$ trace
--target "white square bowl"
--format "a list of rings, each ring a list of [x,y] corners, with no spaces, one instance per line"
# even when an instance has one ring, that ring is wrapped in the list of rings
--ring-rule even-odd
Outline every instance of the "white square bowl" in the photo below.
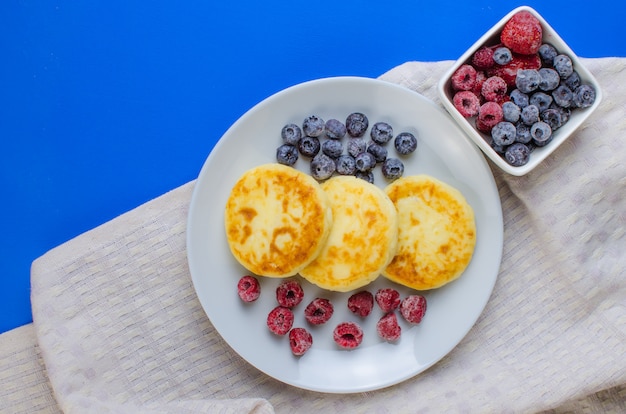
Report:
[[[580,60],[572,50],[538,12],[527,6],[521,6],[511,11],[473,44],[454,64],[445,74],[438,84],[438,90],[443,105],[472,141],[502,170],[514,176],[522,176],[531,171],[555,150],[578,129],[583,122],[596,110],[602,99],[602,92],[599,84],[593,76],[582,64]],[[558,53],[565,54],[571,58],[574,70],[579,74],[582,83],[591,85],[596,90],[596,97],[594,103],[586,108],[577,108],[571,111],[571,116],[566,123],[554,131],[552,141],[545,146],[534,148],[527,164],[520,166],[512,166],[490,146],[491,136],[478,131],[475,127],[475,118],[465,118],[458,112],[453,103],[454,92],[451,83],[451,77],[460,66],[471,61],[473,54],[483,46],[490,46],[500,43],[500,34],[504,25],[519,11],[527,11],[534,15],[542,25],[543,33],[543,43],[548,43],[555,47]]]

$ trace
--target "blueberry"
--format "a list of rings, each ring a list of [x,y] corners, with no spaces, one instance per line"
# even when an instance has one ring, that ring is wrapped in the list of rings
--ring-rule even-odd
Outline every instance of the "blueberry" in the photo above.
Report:
[[[372,171],[371,170],[369,171],[357,171],[355,174],[356,177],[364,180],[372,184],[374,183],[374,176]]]
[[[498,153],[499,154],[504,154],[507,147],[508,146],[499,145],[492,141],[491,144],[492,149]]]
[[[368,152],[364,152],[355,157],[355,164],[357,171],[364,172],[371,171],[375,167],[376,161],[373,155]]]
[[[510,98],[515,104],[521,108],[528,106],[529,102],[529,96],[526,94],[522,92],[517,89],[515,89],[509,94]]]
[[[552,130],[553,131],[557,129],[562,126],[562,120],[560,112],[556,109],[550,108],[543,112],[540,116],[541,120],[549,125]]]
[[[525,165],[529,161],[530,155],[530,149],[525,144],[521,143],[514,143],[507,148],[505,152],[505,159],[510,165],[515,166],[520,166]]]
[[[513,123],[517,123],[520,117],[521,112],[521,108],[512,101],[507,101],[502,104],[503,117],[505,121],[511,122]]]
[[[564,54],[560,54],[555,57],[553,61],[553,67],[559,74],[562,79],[566,79],[568,77],[573,73],[573,64],[569,56]]]
[[[555,109],[556,110],[560,113],[561,121],[561,125],[567,123],[571,115],[571,109],[569,108],[565,108],[555,104],[551,105],[551,109]]]
[[[338,174],[345,175],[354,175],[356,171],[356,165],[355,158],[350,155],[341,155],[335,162],[336,166],[336,170]]]
[[[537,92],[530,96],[529,103],[538,107],[540,113],[549,108],[553,101],[553,98],[549,95],[543,92]]]
[[[321,145],[318,137],[304,136],[298,143],[298,148],[301,154],[308,157],[314,157],[320,150]]]
[[[517,89],[524,93],[528,93],[532,92],[538,88],[541,80],[538,70],[534,69],[518,69],[515,82]]]
[[[560,77],[557,71],[551,68],[542,68],[538,70],[540,77],[539,89],[546,91],[550,91],[556,89],[559,85],[560,81]]]
[[[287,144],[283,144],[277,148],[276,154],[276,158],[278,163],[290,166],[294,165],[298,159],[298,150],[295,145]]]
[[[515,142],[517,132],[514,124],[510,122],[506,121],[501,121],[492,128],[491,132],[491,136],[493,141],[496,145],[505,146],[509,145]]]
[[[577,87],[581,85],[581,81],[580,76],[577,71],[573,71],[571,75],[564,79],[564,83],[570,90],[574,91]]]
[[[496,64],[501,65],[505,65],[510,62],[511,62],[512,58],[512,55],[511,50],[506,47],[499,47],[497,48],[496,48],[493,55],[493,59]]]
[[[368,152],[373,155],[377,163],[379,163],[383,162],[387,158],[388,152],[386,148],[381,145],[374,142],[367,147],[367,152]]]
[[[365,133],[369,125],[369,121],[367,117],[363,113],[355,112],[348,115],[345,125],[346,125],[347,131],[348,134],[353,137],[362,137]]]
[[[596,91],[591,85],[583,84],[577,88],[574,92],[573,102],[577,107],[581,108],[585,108],[591,106],[595,101],[596,95]]]
[[[543,66],[549,67],[553,65],[554,58],[558,55],[558,51],[551,44],[545,43],[539,47],[538,53],[542,62]]]
[[[370,135],[373,141],[378,144],[384,144],[390,141],[393,136],[393,128],[388,123],[384,122],[378,122],[373,125],[371,130]]]
[[[322,153],[313,158],[310,164],[311,174],[316,180],[321,181],[325,180],[331,177],[336,170],[336,166],[334,160]]]
[[[539,108],[535,105],[530,104],[523,108],[520,116],[523,123],[527,125],[531,125],[539,120]]]
[[[416,137],[412,134],[408,132],[402,132],[396,136],[394,141],[394,145],[398,153],[405,155],[409,154],[415,151],[417,147],[417,141]]]
[[[347,131],[345,125],[340,121],[336,119],[330,119],[325,123],[326,136],[331,139],[340,139],[345,136]]]
[[[552,94],[555,104],[561,107],[566,108],[571,107],[573,100],[573,94],[570,88],[563,84],[562,84],[553,91]]]
[[[394,158],[387,158],[384,162],[381,168],[383,176],[390,180],[394,180],[401,177],[404,172],[404,165],[400,159]]]
[[[281,138],[285,144],[289,144],[294,146],[298,145],[298,141],[302,138],[302,130],[298,125],[294,124],[287,124],[282,128],[281,133]]]
[[[315,115],[311,115],[304,119],[302,129],[305,135],[311,137],[319,137],[324,131],[325,127],[325,123],[323,119]]]
[[[367,144],[365,140],[360,138],[353,138],[348,141],[347,146],[347,150],[350,155],[356,158],[360,153],[366,152]]]
[[[546,123],[542,121],[538,121],[531,126],[530,132],[533,139],[534,144],[538,146],[544,146],[550,142],[552,138],[552,130],[550,126]]]
[[[343,144],[338,140],[330,139],[323,142],[321,148],[322,152],[328,156],[335,159],[339,157],[343,152]]]
[[[532,141],[532,137],[530,133],[530,126],[523,122],[519,122],[516,126],[516,142],[527,144]]]

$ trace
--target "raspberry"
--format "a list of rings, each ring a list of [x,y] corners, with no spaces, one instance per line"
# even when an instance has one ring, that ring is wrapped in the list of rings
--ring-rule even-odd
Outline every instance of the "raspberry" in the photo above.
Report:
[[[501,42],[515,53],[528,55],[537,53],[542,44],[543,31],[540,21],[528,11],[520,11],[513,16],[503,27],[500,37]]]
[[[300,284],[295,280],[287,280],[281,282],[278,286],[276,290],[276,298],[279,305],[284,307],[291,308],[296,306],[302,301],[304,296],[304,292]]]
[[[387,313],[397,309],[400,304],[400,295],[398,291],[394,289],[390,288],[384,288],[380,289],[376,292],[375,299],[377,303],[383,312]]]
[[[334,312],[334,308],[332,304],[329,300],[322,298],[316,298],[306,307],[304,313],[306,320],[310,323],[314,325],[318,325],[326,323],[332,316]]]
[[[341,347],[347,349],[352,349],[357,347],[361,344],[363,337],[363,332],[359,325],[353,322],[343,322],[336,326],[333,332],[333,338],[336,343]]]
[[[268,313],[267,321],[267,325],[271,332],[277,335],[284,335],[288,333],[292,326],[294,321],[294,314],[289,308],[278,306]]]
[[[289,341],[291,350],[294,355],[299,356],[303,355],[307,351],[311,348],[313,341],[312,335],[304,328],[294,328],[289,331]]]
[[[475,52],[472,58],[472,63],[474,67],[478,70],[484,70],[489,68],[493,66],[495,62],[493,58],[494,53],[494,49],[489,47],[483,46]]]
[[[372,294],[368,291],[362,291],[349,296],[347,305],[349,310],[355,314],[364,317],[368,316],[372,311],[374,302],[374,298]]]
[[[377,323],[376,327],[378,335],[383,339],[387,341],[395,341],[399,339],[401,335],[401,328],[398,323],[396,315],[394,312],[389,312],[382,317]]]
[[[505,81],[501,78],[497,76],[492,76],[485,80],[481,89],[481,93],[484,98],[488,101],[492,101],[500,103],[504,101],[508,98],[507,91],[507,85]]]
[[[242,301],[247,302],[252,302],[258,299],[260,295],[261,288],[259,283],[257,279],[252,276],[247,275],[242,277],[239,281],[237,285],[238,294]]]
[[[453,99],[453,103],[455,107],[463,117],[468,118],[472,117],[477,115],[480,107],[480,101],[478,97],[473,92],[469,91],[459,91],[454,95]]]
[[[509,87],[515,87],[516,76],[519,69],[537,69],[541,68],[541,60],[538,54],[528,55],[522,55],[514,53],[511,61],[505,65],[495,65],[486,71],[488,76],[499,76],[506,82]]]
[[[481,99],[482,95],[481,94],[482,87],[487,77],[486,73],[483,71],[477,71],[476,82],[474,87],[472,90],[473,93]]]
[[[455,90],[470,90],[473,88],[476,81],[476,69],[472,66],[468,64],[464,64],[459,67],[454,73],[451,78],[452,86]]]
[[[409,295],[402,301],[400,307],[400,311],[405,320],[410,323],[415,324],[419,324],[424,316],[427,306],[426,298],[421,295]]]
[[[503,112],[501,107],[498,103],[494,102],[487,102],[481,106],[479,110],[479,113],[476,119],[476,128],[480,131],[485,133],[489,133],[493,127],[503,119]]]

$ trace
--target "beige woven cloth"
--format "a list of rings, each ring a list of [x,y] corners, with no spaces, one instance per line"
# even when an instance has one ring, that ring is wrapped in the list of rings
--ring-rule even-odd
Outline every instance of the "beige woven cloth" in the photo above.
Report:
[[[626,58],[583,59],[603,87],[604,101],[588,122],[537,169],[525,177],[511,177],[493,169],[501,198],[504,218],[504,250],[500,273],[492,296],[476,325],[452,352],[424,373],[395,386],[376,391],[350,395],[321,394],[287,386],[263,374],[241,359],[217,334],[199,304],[188,271],[185,244],[186,217],[194,183],[188,183],[58,247],[36,260],[32,267],[32,301],[34,324],[0,335],[0,408],[4,412],[129,413],[280,413],[306,412],[445,413],[529,413],[555,409],[550,412],[626,412],[626,137]],[[436,82],[452,62],[409,62],[391,70],[380,78],[403,85],[437,101]]]

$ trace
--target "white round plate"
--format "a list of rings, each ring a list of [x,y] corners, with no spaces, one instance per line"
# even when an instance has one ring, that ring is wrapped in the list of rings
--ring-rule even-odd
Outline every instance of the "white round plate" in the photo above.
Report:
[[[356,77],[338,77],[311,81],[288,88],[266,99],[244,114],[219,140],[203,166],[196,183],[190,206],[187,228],[187,251],[192,280],[201,304],[214,327],[229,345],[248,362],[271,377],[299,388],[328,393],[350,393],[368,391],[393,385],[419,374],[448,354],[470,330],[486,305],[496,280],[502,255],[503,230],[501,204],[493,176],[479,150],[468,141],[458,127],[443,110],[421,95],[400,86],[383,81]],[[280,279],[260,278],[263,293],[256,302],[245,304],[238,298],[236,285],[240,277],[248,273],[231,255],[224,232],[224,208],[233,184],[247,170],[262,163],[275,162],[276,148],[282,144],[280,132],[286,123],[301,124],[305,117],[314,114],[326,119],[335,118],[343,121],[351,112],[361,112],[368,116],[371,125],[378,121],[386,121],[392,125],[395,134],[406,130],[418,136],[418,149],[405,159],[405,175],[429,174],[459,189],[474,209],[477,228],[477,243],[472,261],[460,278],[442,288],[426,292],[428,307],[425,317],[419,325],[410,325],[398,318],[402,328],[402,338],[395,343],[387,343],[378,338],[375,326],[382,313],[378,307],[365,319],[354,315],[345,306],[350,293],[335,293],[322,290],[298,277],[305,291],[304,301],[295,309],[295,326],[307,327],[313,335],[313,346],[304,356],[298,357],[292,355],[287,337],[277,337],[266,328],[266,316],[276,306],[275,289]],[[341,350],[332,340],[332,331],[340,321],[357,321],[364,329],[364,340],[356,350]],[[334,303],[335,313],[327,325],[309,326],[303,316],[304,307],[315,297],[326,297]],[[374,294],[379,287],[395,287],[404,297],[412,292],[381,277],[365,288]],[[308,161],[301,158],[295,167],[308,172]],[[377,167],[376,183],[382,187],[387,183]],[[393,143],[388,143],[389,156],[396,156]]]

